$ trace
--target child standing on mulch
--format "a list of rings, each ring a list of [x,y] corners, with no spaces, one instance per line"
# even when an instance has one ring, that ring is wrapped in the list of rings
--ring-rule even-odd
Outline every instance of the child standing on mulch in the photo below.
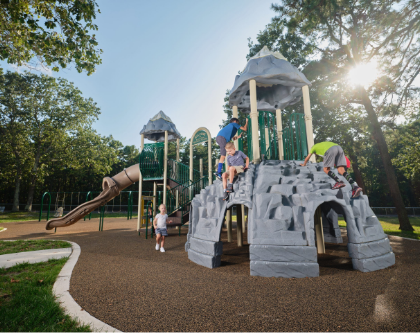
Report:
[[[311,149],[309,155],[305,159],[304,163],[299,165],[303,166],[307,166],[306,165],[312,155],[315,154],[324,158],[324,167],[323,169],[326,174],[336,181],[336,184],[331,189],[338,189],[345,186],[344,182],[339,180],[339,179],[331,169],[332,167],[337,166],[337,170],[339,174],[345,177],[352,187],[352,198],[358,197],[362,191],[362,189],[356,185],[354,181],[347,172],[347,163],[345,155],[343,150],[338,144],[331,142],[322,142],[314,145]]]
[[[172,219],[167,221],[168,217],[166,213],[166,207],[163,203],[159,206],[160,214],[157,214],[153,222],[156,234],[156,245],[154,249],[159,250],[160,247],[160,252],[165,252],[164,246],[165,240],[165,236],[168,236],[166,224],[166,222],[171,223],[172,223]]]
[[[227,160],[228,160],[229,170],[223,174],[223,182],[224,196],[223,200],[229,200],[229,193],[233,192],[233,180],[236,175],[242,173],[248,169],[249,165],[249,158],[241,151],[236,151],[235,146],[232,142],[228,142],[225,147],[228,155]],[[229,184],[228,182],[228,178],[229,176]]]

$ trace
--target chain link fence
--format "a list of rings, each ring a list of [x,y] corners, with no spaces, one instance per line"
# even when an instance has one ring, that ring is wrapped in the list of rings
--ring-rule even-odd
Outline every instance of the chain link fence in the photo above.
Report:
[[[371,208],[376,215],[381,216],[397,216],[397,212],[395,207],[371,207]],[[407,213],[410,216],[416,217],[420,217],[420,207],[406,207]]]

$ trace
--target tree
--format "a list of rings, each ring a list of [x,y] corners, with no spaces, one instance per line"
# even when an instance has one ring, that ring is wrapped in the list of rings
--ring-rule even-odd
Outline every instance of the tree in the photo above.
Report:
[[[352,108],[362,106],[367,120],[368,131],[376,142],[385,172],[391,196],[397,210],[401,230],[413,231],[408,218],[397,181],[386,141],[383,132],[384,127],[392,125],[397,116],[401,115],[418,96],[418,89],[411,85],[420,72],[420,41],[418,37],[420,30],[420,4],[416,1],[407,1],[399,7],[400,1],[334,1],[328,2],[321,0],[284,0],[281,5],[271,6],[278,15],[258,38],[259,41],[266,39],[277,49],[286,54],[291,46],[284,43],[291,40],[295,41],[295,54],[302,50],[308,64],[303,71],[313,83],[312,91],[319,90],[329,99],[323,101],[327,106],[333,104],[340,109],[344,107]],[[348,73],[353,70],[376,62],[382,73],[372,82],[351,88]],[[281,27],[278,35],[268,33],[272,27]],[[254,50],[263,46],[251,44],[250,56]],[[308,54],[311,49],[313,54]]]
[[[95,70],[95,66],[101,63],[100,55],[103,51],[97,48],[98,44],[94,34],[90,35],[90,31],[98,30],[97,25],[93,24],[97,12],[100,13],[97,3],[92,0],[10,0],[0,5],[0,59],[19,66],[25,65],[36,66],[35,59],[43,66],[53,66],[52,71],[59,71],[59,67],[65,68],[73,62],[78,72],[86,71],[90,76]]]
[[[5,75],[0,75],[0,132],[5,153],[7,150],[13,155],[13,163],[9,167],[14,169],[15,189],[14,194],[12,211],[19,211],[19,197],[21,181],[25,166],[29,157],[29,130],[24,125],[22,121],[25,116],[24,110],[26,103],[24,92],[31,88],[28,81],[18,74],[9,72]]]
[[[38,178],[40,168],[52,160],[66,155],[65,153],[72,145],[72,138],[85,127],[90,125],[100,112],[91,98],[83,98],[80,90],[66,80],[61,78],[57,79],[44,75],[39,76],[28,73],[22,75],[15,73],[8,72],[0,78],[0,124],[5,135],[10,137],[8,143],[14,153],[17,167],[16,178],[15,201],[18,201],[19,191],[18,180],[21,175],[21,165],[22,155],[17,148],[21,146],[28,152],[25,156],[30,159],[31,167],[27,204],[26,209],[30,211],[32,205],[34,189]],[[19,86],[19,90],[15,89],[10,88]],[[81,152],[72,152],[77,155]]]
[[[420,119],[410,124],[403,126],[397,133],[398,144],[396,148],[397,155],[393,160],[394,164],[400,167],[406,177],[411,183],[411,187],[415,195],[417,205],[420,205]]]

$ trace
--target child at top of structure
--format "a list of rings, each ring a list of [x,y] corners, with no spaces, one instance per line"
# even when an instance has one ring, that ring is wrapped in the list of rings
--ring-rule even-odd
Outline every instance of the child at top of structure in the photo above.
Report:
[[[160,252],[165,252],[164,246],[165,240],[165,236],[168,236],[166,224],[167,219],[168,219],[168,215],[166,213],[166,207],[163,203],[159,206],[160,214],[157,214],[153,222],[156,234],[156,244],[155,249],[158,250],[160,246]],[[168,220],[168,222],[168,223],[172,223],[172,220]]]
[[[229,193],[233,192],[233,180],[236,175],[244,172],[249,166],[249,158],[241,151],[236,151],[235,146],[232,142],[228,142],[225,147],[228,154],[227,160],[229,167],[228,171],[223,174],[223,182],[224,196],[223,200],[229,200]],[[229,184],[227,182],[229,176]]]
[[[248,125],[248,119],[246,119],[245,126],[241,127],[239,123],[239,118],[231,118],[230,123],[226,126],[220,130],[216,138],[216,142],[217,142],[220,148],[220,155],[221,155],[218,166],[218,170],[215,174],[218,179],[221,180],[221,176],[223,165],[226,155],[226,144],[233,139],[236,140],[241,137],[242,134],[236,136],[238,129],[245,131],[247,131]]]
[[[337,166],[337,170],[339,174],[345,177],[352,187],[352,198],[355,198],[359,196],[362,189],[359,187],[357,185],[347,172],[347,169],[349,166],[347,162],[348,160],[345,155],[343,150],[338,144],[331,142],[322,142],[314,145],[311,149],[309,155],[305,159],[304,163],[300,165],[305,167],[313,153],[324,158],[324,167],[323,169],[326,174],[336,181],[336,184],[331,189],[338,189],[345,186],[344,182],[339,180],[339,179],[331,169],[332,167]]]

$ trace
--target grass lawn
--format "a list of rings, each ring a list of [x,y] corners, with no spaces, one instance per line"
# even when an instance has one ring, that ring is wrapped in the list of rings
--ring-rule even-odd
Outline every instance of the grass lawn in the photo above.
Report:
[[[398,236],[420,240],[420,217],[410,217],[410,222],[415,230],[414,232],[410,232],[404,231],[399,230],[399,222],[397,217],[378,217],[379,220],[386,234]],[[344,227],[346,226],[346,221],[345,223],[344,218],[340,217],[338,223],[339,221],[339,226]]]
[[[3,213],[0,213],[0,223],[18,222],[31,221],[38,221],[39,217],[39,212],[7,212]],[[110,217],[108,218],[123,217],[127,218],[127,212],[118,213],[106,212],[105,214],[105,218]],[[42,216],[41,222],[46,221],[47,213],[43,211]],[[99,213],[97,212],[92,213],[92,218],[99,218]],[[51,220],[55,212],[51,211],[49,217]],[[133,218],[138,216],[133,212]]]
[[[68,259],[66,258],[55,260],[51,260],[47,262],[35,264],[23,263],[7,269],[0,269],[0,331],[9,331],[16,332],[20,331],[27,332],[39,331],[44,332],[78,332],[82,331],[86,332],[91,331],[90,326],[79,326],[77,322],[64,313],[52,292],[53,285],[61,269]]]
[[[2,227],[0,227],[0,231],[1,231],[5,228]]]
[[[29,251],[35,251],[40,250],[62,248],[66,248],[71,247],[70,243],[63,241],[38,240],[37,240],[19,240],[15,241],[0,241],[0,255],[12,253],[15,253]]]

